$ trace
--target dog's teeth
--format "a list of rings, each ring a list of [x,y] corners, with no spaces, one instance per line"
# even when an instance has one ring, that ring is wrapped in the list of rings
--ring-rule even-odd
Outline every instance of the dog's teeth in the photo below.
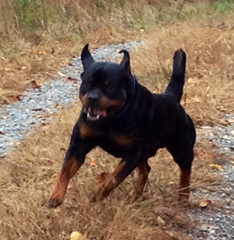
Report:
[[[87,113],[87,118],[92,121],[98,120],[100,117],[100,115],[93,116],[89,113]]]

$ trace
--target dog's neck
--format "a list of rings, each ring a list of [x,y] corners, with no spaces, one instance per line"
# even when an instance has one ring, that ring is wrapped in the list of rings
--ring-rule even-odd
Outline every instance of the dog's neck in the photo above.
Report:
[[[128,100],[124,107],[118,114],[118,119],[120,119],[128,112],[131,107],[132,103],[133,105],[134,100],[133,100],[136,93],[137,87],[137,81],[136,77],[132,74],[131,76],[132,76],[131,80],[132,86],[132,92],[131,96]]]

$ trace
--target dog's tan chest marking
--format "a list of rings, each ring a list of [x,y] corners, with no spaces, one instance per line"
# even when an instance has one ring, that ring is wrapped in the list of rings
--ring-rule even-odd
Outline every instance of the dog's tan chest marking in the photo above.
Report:
[[[125,136],[121,136],[120,134],[120,136],[116,135],[115,137],[114,135],[114,141],[118,144],[116,145],[122,146],[126,146],[124,147],[130,148],[132,145],[132,141],[129,137]]]
[[[87,125],[88,124],[82,123],[84,124],[80,124],[80,137],[83,138],[92,137],[94,134],[94,132],[92,128]]]

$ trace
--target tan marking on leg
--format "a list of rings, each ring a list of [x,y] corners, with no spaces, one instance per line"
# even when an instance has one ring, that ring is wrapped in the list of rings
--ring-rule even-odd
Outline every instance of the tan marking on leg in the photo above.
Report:
[[[185,171],[182,169],[180,169],[180,184],[179,188],[180,186],[179,193],[179,200],[188,200],[190,191],[190,179],[191,171]]]
[[[149,171],[148,167],[148,163],[147,162],[143,162],[138,165],[138,174],[135,180],[134,188],[135,189],[131,191],[126,200],[127,203],[132,203],[138,199],[141,196],[144,189],[145,184],[148,178]]]
[[[48,203],[48,207],[53,208],[55,208],[62,203],[69,181],[74,175],[76,173],[80,166],[78,164],[78,160],[74,157],[72,157],[68,162],[66,166],[64,167],[63,168],[59,174],[56,180],[56,182],[52,192]]]
[[[90,196],[90,201],[93,202],[100,200],[107,196],[109,196],[107,195],[125,179],[123,178],[118,178],[117,180],[117,175],[123,170],[126,164],[127,163],[123,162],[121,163],[120,163],[113,173],[103,173],[99,175],[100,177],[100,182],[98,179],[98,183],[100,184],[95,185],[95,187]]]

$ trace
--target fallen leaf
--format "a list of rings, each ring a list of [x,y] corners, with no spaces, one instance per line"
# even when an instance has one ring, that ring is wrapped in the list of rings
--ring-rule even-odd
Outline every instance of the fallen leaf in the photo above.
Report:
[[[50,124],[48,123],[43,123],[40,127],[40,129],[44,130],[48,130],[50,126]]]
[[[190,84],[193,84],[199,82],[199,79],[197,78],[189,78],[187,82]]]
[[[74,83],[77,83],[78,80],[74,78],[70,77],[65,78],[62,80],[67,81]]]
[[[91,159],[90,165],[93,167],[97,167],[97,163],[95,159]]]
[[[59,77],[65,77],[65,74],[64,74],[60,72],[58,72]]]
[[[56,107],[55,105],[56,109],[61,109],[62,107],[60,104],[56,103]]]
[[[230,123],[234,123],[234,119],[228,119],[226,120]]]
[[[38,84],[37,83],[34,79],[32,82],[31,80],[32,87],[35,89],[41,88],[42,87]]]
[[[59,174],[55,173],[51,176],[51,179],[56,179],[58,175]]]
[[[37,54],[42,55],[46,55],[46,51],[42,50],[37,52],[39,53]]]
[[[222,166],[218,164],[210,164],[210,167],[212,167],[217,169],[221,171],[225,171],[224,170],[223,166]]]
[[[21,95],[17,95],[12,97],[14,101],[18,102],[21,101]]]
[[[48,118],[52,116],[54,114],[50,113],[45,113],[47,114],[41,114],[36,116],[36,118]]]
[[[207,199],[205,200],[204,200],[198,205],[202,208],[205,208],[211,204],[211,200]]]
[[[165,224],[165,221],[159,216],[158,215],[157,219],[159,223]]]
[[[196,97],[194,97],[190,99],[196,102],[200,102],[201,101],[198,97],[194,96]]]

